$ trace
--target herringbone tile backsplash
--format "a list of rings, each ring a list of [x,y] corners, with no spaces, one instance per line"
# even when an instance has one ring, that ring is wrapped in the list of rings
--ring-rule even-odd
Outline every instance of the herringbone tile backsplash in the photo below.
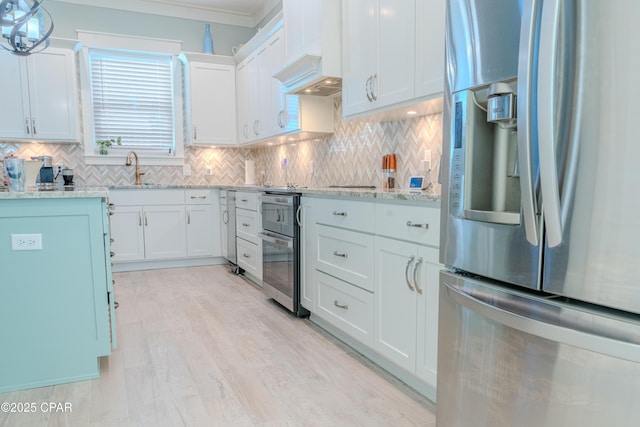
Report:
[[[181,166],[143,166],[143,182],[171,185],[239,185],[244,184],[244,161],[252,158],[255,162],[256,180],[258,184],[283,185],[293,183],[300,186],[321,187],[332,185],[372,185],[380,188],[382,180],[382,155],[395,152],[397,159],[396,177],[399,188],[406,188],[410,176],[421,173],[421,163],[426,149],[431,150],[432,169],[425,177],[434,184],[437,192],[441,190],[437,182],[442,145],[442,113],[391,122],[378,122],[362,120],[343,122],[340,98],[335,100],[335,133],[321,138],[274,146],[261,145],[253,148],[228,148],[224,149],[190,148],[185,150],[185,164],[191,165],[191,175],[185,177]],[[134,171],[132,167],[120,166],[95,166],[85,164],[83,146],[71,144],[21,144],[0,142],[0,158],[12,154],[24,158],[41,155],[52,155],[55,164],[61,164],[73,168],[77,185],[100,186],[131,185],[134,181]],[[206,175],[207,167],[211,167],[213,175]],[[288,166],[281,166],[285,158]]]

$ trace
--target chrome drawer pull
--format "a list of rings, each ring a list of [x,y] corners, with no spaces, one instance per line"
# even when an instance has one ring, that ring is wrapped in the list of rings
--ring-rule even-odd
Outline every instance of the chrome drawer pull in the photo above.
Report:
[[[334,251],[333,254],[334,256],[339,257],[346,259],[348,258],[348,254],[346,253],[339,253],[336,251]]]
[[[429,228],[429,224],[428,223],[424,224],[415,224],[410,221],[407,221],[406,225],[409,227],[422,228],[427,229]]]
[[[244,203],[247,203],[248,201],[248,199],[241,199],[240,201]]]
[[[411,291],[413,291],[415,290],[410,281],[408,272],[411,265],[414,261],[415,260],[415,256],[413,254],[409,259],[406,266],[405,273],[405,279],[408,286]]]
[[[116,255],[115,252],[111,251],[110,252],[110,257],[114,257]]]
[[[206,196],[190,196],[192,200],[193,199],[205,199],[208,197]]]
[[[251,258],[250,255],[249,255],[245,253],[243,253],[243,257],[249,259],[247,258]]]
[[[249,227],[251,225],[247,223],[243,223],[241,224],[245,227]]]
[[[416,289],[419,294],[423,294],[423,289],[420,288],[418,282],[419,284],[419,281],[417,276],[418,270],[419,272],[419,267],[423,261],[423,257],[419,257],[414,267],[413,274],[413,282]]]
[[[346,217],[347,215],[347,213],[343,211],[333,211],[333,215],[335,216],[339,216]]]
[[[341,304],[338,300],[334,300],[334,306],[341,309],[348,310],[348,305],[346,304]]]

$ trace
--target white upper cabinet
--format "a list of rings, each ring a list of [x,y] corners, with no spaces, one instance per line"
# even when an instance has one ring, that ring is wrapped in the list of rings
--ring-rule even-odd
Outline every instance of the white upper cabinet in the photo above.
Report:
[[[78,42],[69,40],[53,41],[52,46],[41,52],[24,57],[17,56],[4,50],[0,51],[0,77],[4,83],[3,88],[3,98],[5,107],[0,118],[0,139],[63,142],[78,142],[80,138],[78,113],[78,90],[75,55]]]
[[[283,83],[283,89],[285,93],[305,94],[305,89],[316,88],[318,84],[328,89],[333,89],[339,91],[339,79],[341,75],[341,0],[283,0],[283,7],[285,55],[282,62],[274,68],[274,76]],[[322,81],[331,80],[335,83],[325,85]]]
[[[444,0],[432,0],[428,1],[416,1],[416,68],[415,97],[421,99],[427,97],[431,98],[442,96],[444,88],[444,77],[445,71],[444,67],[445,23],[446,4]]]
[[[232,58],[218,55],[208,55],[193,53],[183,53],[179,56],[185,66],[185,136],[187,145],[199,145],[210,146],[233,145],[237,144],[236,119],[236,75],[235,64]]]
[[[343,2],[343,112],[346,119],[357,117],[423,101],[442,95],[444,76],[444,0],[351,0]]]
[[[285,57],[285,41],[282,20],[277,17],[243,48],[244,53],[236,56],[241,60],[237,68],[238,130],[241,143],[250,143],[274,139],[284,135],[301,134],[310,137],[316,134],[326,134],[334,131],[333,111],[333,98],[286,95],[280,81],[273,77],[274,70],[281,66]]]

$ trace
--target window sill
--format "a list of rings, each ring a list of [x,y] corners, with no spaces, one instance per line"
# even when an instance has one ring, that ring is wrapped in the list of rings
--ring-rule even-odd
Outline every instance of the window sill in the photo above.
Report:
[[[184,157],[155,157],[151,155],[146,155],[143,153],[138,153],[139,163],[140,165],[175,166],[180,166],[184,165]],[[125,165],[126,159],[126,154],[123,155],[119,154],[109,154],[107,155],[85,155],[85,163],[88,165]]]

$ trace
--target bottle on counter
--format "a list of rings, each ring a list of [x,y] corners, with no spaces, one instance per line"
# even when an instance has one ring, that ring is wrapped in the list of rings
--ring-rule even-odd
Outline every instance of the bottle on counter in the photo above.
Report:
[[[395,180],[396,172],[396,156],[395,154],[391,154],[390,153],[388,162],[387,183],[387,187],[388,189],[392,189],[396,188],[396,178]]]

